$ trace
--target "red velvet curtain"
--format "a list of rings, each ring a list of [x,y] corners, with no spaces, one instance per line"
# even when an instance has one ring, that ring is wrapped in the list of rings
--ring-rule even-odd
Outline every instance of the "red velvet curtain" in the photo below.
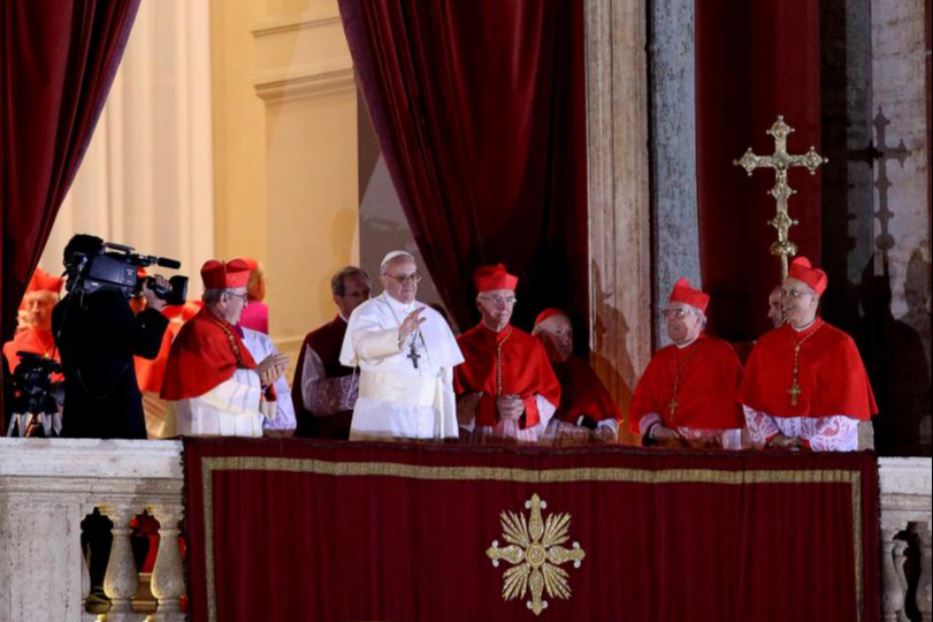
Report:
[[[519,562],[502,560],[495,567],[486,553],[494,541],[509,546],[500,517],[507,511],[530,520],[529,500],[536,494],[544,501],[542,520],[568,514],[566,550],[578,542],[585,555],[579,566],[562,561],[549,536],[540,540],[567,578],[566,598],[544,593],[548,605],[540,620],[629,620],[641,622],[684,620],[701,622],[874,621],[879,619],[878,498],[875,457],[871,453],[685,452],[637,450],[617,447],[568,450],[393,444],[186,438],[184,455],[190,598],[193,621],[300,620],[443,620],[447,622],[539,619],[526,609],[529,592],[509,601],[503,598],[503,574]]]
[[[139,4],[139,0],[11,0],[0,4],[0,131],[0,196],[2,200],[2,219],[0,225],[0,272],[3,278],[0,293],[0,340],[7,341],[15,330],[16,313],[27,282],[38,263],[60,205],[78,169],[116,71]]]
[[[529,2],[522,0],[399,0],[340,0],[340,9],[358,77],[385,158],[420,251],[455,322],[464,329],[476,319],[471,273],[479,264],[502,261],[520,277],[516,320],[526,323],[544,305],[560,306],[583,318],[587,312],[586,164],[582,2],[571,0]]]
[[[812,145],[820,148],[820,53],[819,2],[808,0],[783,0],[771,2],[736,2],[729,0],[696,0],[696,85],[697,175],[701,266],[704,289],[711,294],[710,331],[735,341],[754,339],[770,326],[766,313],[768,292],[780,281],[780,263],[768,251],[776,237],[774,229],[765,224],[775,214],[775,202],[767,192],[774,184],[773,170],[758,170],[748,179],[744,170],[731,164],[750,146],[760,155],[774,153],[774,140],[765,133],[780,113],[796,131],[787,139],[790,153],[803,153]],[[789,200],[791,217],[801,222],[790,230],[790,239],[798,244],[798,252],[820,263],[821,192],[820,173],[813,177],[803,168],[789,172],[790,185],[799,192]]]

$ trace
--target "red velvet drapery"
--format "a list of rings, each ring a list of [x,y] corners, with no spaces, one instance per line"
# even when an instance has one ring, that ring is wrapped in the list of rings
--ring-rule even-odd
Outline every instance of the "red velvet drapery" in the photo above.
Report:
[[[124,49],[140,0],[75,0],[63,3],[57,0],[14,0],[0,4],[0,133],[0,198],[3,207],[0,222],[0,273],[3,279],[0,294],[0,340],[5,343],[13,334],[17,309],[27,282],[39,260],[60,205],[71,184],[89,142]]]
[[[585,554],[578,568],[570,560],[553,562],[567,575],[567,598],[544,593],[548,605],[540,620],[592,620],[756,622],[879,620],[877,466],[870,453],[804,454],[769,452],[664,452],[613,447],[566,450],[358,443],[327,443],[298,440],[185,439],[186,517],[189,539],[189,588],[193,621],[288,620],[494,621],[538,618],[526,609],[530,591],[510,600],[503,599],[503,573],[519,564],[502,559],[495,567],[486,553],[496,540],[501,549],[509,545],[500,519],[505,511],[531,519],[528,502],[535,494],[545,502],[543,521],[568,514],[565,550],[577,542]]]
[[[504,261],[520,278],[516,319],[525,325],[543,305],[561,306],[584,318],[587,310],[586,179],[582,1],[570,0],[527,2],[521,0],[421,1],[340,0],[340,9],[358,77],[383,153],[420,251],[455,322],[464,329],[475,321],[471,272],[481,263]]]
[[[779,262],[768,253],[776,231],[765,223],[774,215],[775,201],[766,193],[774,184],[773,170],[757,170],[749,180],[744,170],[732,164],[750,145],[758,155],[772,154],[775,142],[766,132],[780,113],[796,131],[787,139],[790,153],[803,153],[812,145],[820,149],[820,52],[819,3],[808,0],[782,0],[778,2],[733,2],[729,0],[696,0],[696,86],[697,174],[701,267],[704,289],[712,295],[709,317],[711,331],[734,341],[754,339],[770,326],[766,313],[768,292],[780,282]],[[799,192],[790,199],[790,214],[801,223],[791,229],[790,238],[797,243],[799,252],[819,264],[820,260],[821,192],[820,173],[813,177],[804,169],[793,169],[789,174],[790,185]]]

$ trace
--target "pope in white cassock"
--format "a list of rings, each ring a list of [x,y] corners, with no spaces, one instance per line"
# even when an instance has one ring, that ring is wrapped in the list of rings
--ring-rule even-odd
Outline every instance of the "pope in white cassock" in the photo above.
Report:
[[[340,363],[359,368],[359,397],[353,411],[349,440],[386,440],[459,438],[455,398],[453,390],[453,368],[464,360],[448,324],[438,312],[415,300],[419,276],[413,256],[405,251],[393,251],[386,255],[380,267],[380,279],[384,290],[381,295],[361,304],[350,316],[340,355]]]

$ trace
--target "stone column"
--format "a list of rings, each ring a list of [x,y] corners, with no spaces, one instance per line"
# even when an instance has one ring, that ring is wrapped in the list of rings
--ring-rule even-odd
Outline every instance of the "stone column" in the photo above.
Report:
[[[929,314],[929,267],[926,272],[926,283],[908,282],[911,261],[929,264],[931,260],[930,211],[928,200],[930,188],[930,149],[926,116],[927,108],[926,59],[929,54],[925,39],[926,16],[924,0],[871,0],[872,51],[872,91],[873,109],[890,123],[885,128],[885,144],[876,144],[877,169],[885,168],[890,186],[877,189],[878,193],[884,192],[890,214],[875,213],[876,252],[885,250],[883,235],[890,236],[887,241],[892,245],[888,250],[893,291],[892,310],[895,317],[908,316],[906,321],[922,334],[929,353],[929,319],[923,326],[910,315],[911,307],[921,305]],[[893,152],[902,142],[907,154],[900,162],[892,161]],[[907,299],[908,295],[918,296],[916,302]],[[911,288],[926,290],[910,292]]]
[[[651,314],[652,280],[650,234],[648,75],[646,48],[646,0],[585,0],[587,132],[589,226],[590,344],[592,363],[615,401],[626,412],[636,379],[646,366],[651,354]]]
[[[30,480],[6,483],[5,473],[0,478],[0,598],[0,620],[61,620],[76,621],[84,619],[83,598],[88,591],[84,579],[86,568],[80,544],[81,530],[80,524],[86,510],[78,500],[44,491],[40,480]]]
[[[184,616],[179,609],[179,599],[185,592],[185,577],[178,542],[178,523],[182,515],[182,508],[178,506],[156,506],[149,509],[160,524],[158,553],[152,575],[151,587],[153,595],[158,599],[158,611],[150,617],[151,622],[170,622],[183,620]]]
[[[141,618],[140,614],[133,614],[131,607],[131,600],[135,595],[139,588],[138,574],[130,543],[131,529],[128,522],[138,513],[124,504],[116,504],[99,506],[100,512],[113,522],[112,534],[113,538],[107,569],[104,580],[104,592],[111,601],[111,608],[107,614],[107,622],[130,622]]]
[[[903,574],[904,551],[906,547],[906,542],[894,539],[897,533],[896,529],[882,529],[881,533],[882,569],[882,609],[885,622],[898,622],[898,612],[903,610],[905,598],[905,587],[902,580]]]
[[[651,105],[652,253],[654,280],[654,313],[665,305],[672,285],[681,275],[697,286],[701,285],[698,230],[696,166],[695,61],[695,0],[652,0],[649,15],[649,59],[651,71]],[[654,345],[661,346],[670,343],[660,323],[655,323]]]
[[[917,609],[921,614],[923,622],[933,622],[933,572],[931,568],[933,561],[931,557],[931,531],[930,524],[918,522],[912,526],[919,539],[920,549],[920,566],[921,570],[916,591],[916,601]]]

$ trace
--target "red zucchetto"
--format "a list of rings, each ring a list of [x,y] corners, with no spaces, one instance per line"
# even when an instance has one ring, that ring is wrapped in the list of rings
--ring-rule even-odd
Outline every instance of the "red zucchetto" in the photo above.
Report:
[[[37,267],[26,288],[26,293],[39,292],[48,292],[60,294],[62,283],[62,278],[49,273]]]
[[[705,313],[710,300],[710,296],[703,292],[693,288],[688,280],[682,277],[675,284],[670,295],[669,302],[678,302],[690,305]]]
[[[482,266],[476,269],[474,273],[474,280],[478,292],[507,289],[515,291],[518,281],[518,277],[507,273],[505,266],[501,263],[494,266]]]
[[[803,282],[813,289],[818,295],[822,295],[826,288],[828,283],[827,274],[822,270],[817,268],[813,268],[809,259],[803,256],[797,256],[791,263],[788,269],[788,277]]]
[[[555,308],[546,308],[537,315],[534,322],[534,326],[536,327],[540,324],[549,319],[556,316],[560,316],[567,317],[567,314],[559,309]]]
[[[223,262],[215,260],[209,260],[204,263],[201,269],[201,274],[205,289],[227,289],[247,286],[251,270],[247,262],[241,259],[234,259],[227,262]]]

